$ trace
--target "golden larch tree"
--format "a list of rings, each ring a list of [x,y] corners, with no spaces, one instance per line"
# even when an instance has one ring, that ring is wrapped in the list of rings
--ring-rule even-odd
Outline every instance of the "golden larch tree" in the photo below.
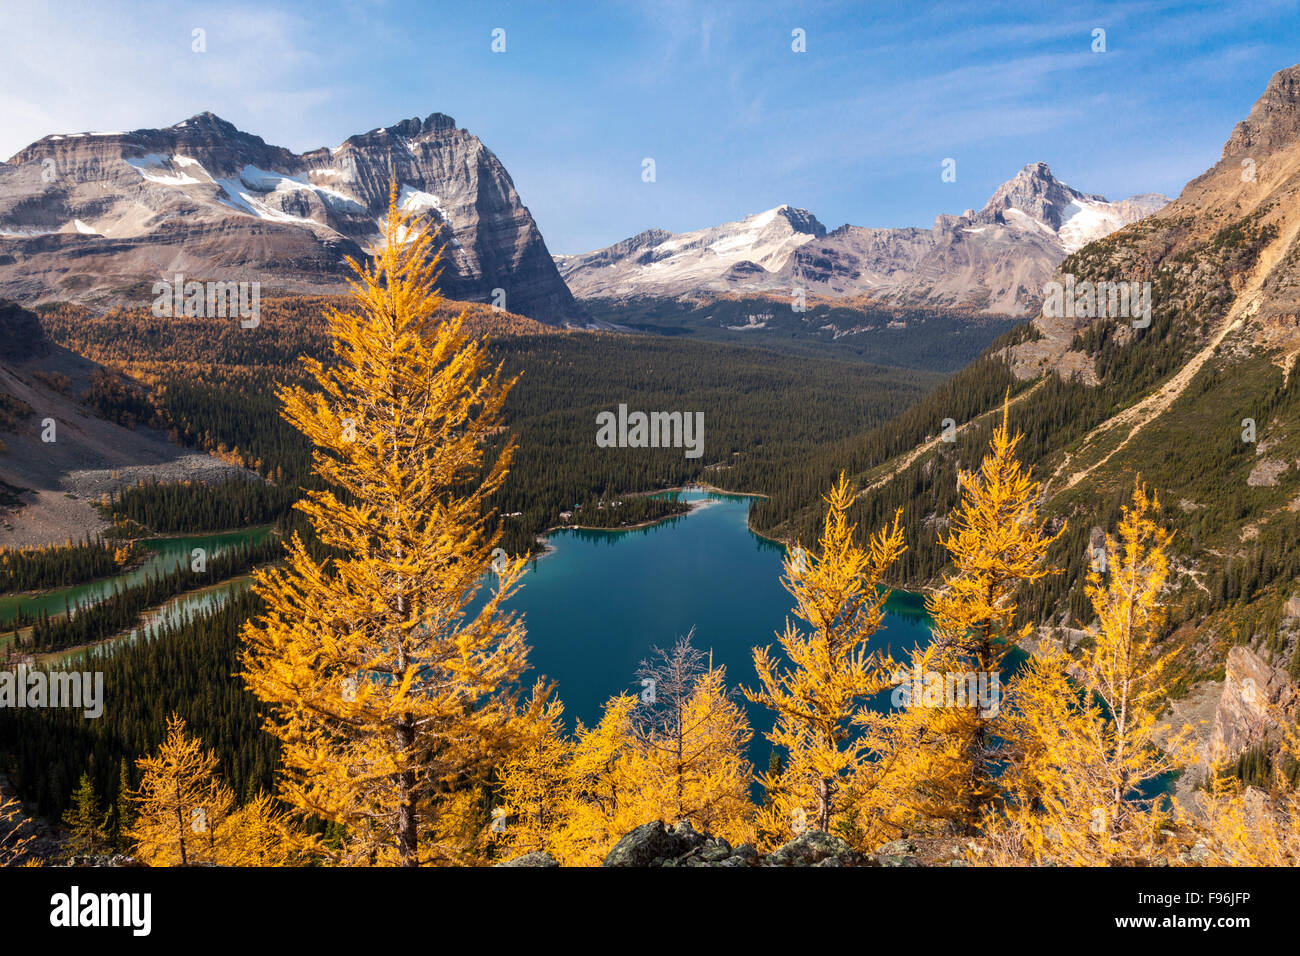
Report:
[[[265,727],[282,742],[281,796],[294,810],[340,825],[345,835],[336,858],[344,864],[414,865],[458,860],[482,829],[468,809],[523,732],[516,683],[528,666],[523,623],[501,607],[524,571],[524,558],[501,562],[497,584],[477,611],[469,611],[502,533],[487,501],[505,479],[514,443],[490,457],[488,443],[501,427],[503,405],[513,382],[489,365],[483,342],[463,335],[464,316],[436,321],[440,254],[433,251],[433,234],[399,209],[393,181],[382,244],[367,267],[352,261],[354,309],[328,313],[333,363],[302,359],[316,392],[297,386],[279,389],[284,416],[312,442],[314,469],[327,489],[306,492],[299,505],[328,554],[317,559],[296,535],[288,544],[286,566],[258,572],[254,589],[267,605],[264,615],[245,626],[244,678],[270,713]]]
[[[1004,659],[1033,630],[1033,623],[1016,624],[1016,588],[1053,572],[1045,566],[1045,552],[1065,528],[1048,535],[1037,515],[1038,484],[1015,457],[1021,435],[1009,432],[1009,401],[978,472],[958,472],[962,498],[951,515],[948,533],[941,540],[956,569],[945,574],[942,588],[926,596],[926,606],[933,623],[931,643],[914,651],[907,671],[923,677],[926,688],[911,687],[911,705],[896,717],[896,746],[902,758],[901,774],[912,779],[915,810],[920,817],[954,820],[968,833],[976,830],[985,811],[998,800],[998,768],[1007,758],[1006,739],[999,732]],[[982,680],[987,691],[997,688],[997,700],[986,701],[968,691]],[[942,701],[929,700],[931,687],[944,689]]]
[[[867,647],[883,620],[889,590],[881,585],[884,574],[905,549],[899,514],[890,525],[874,533],[866,547],[856,544],[848,513],[856,495],[843,473],[825,500],[829,508],[815,556],[798,546],[785,558],[783,583],[796,602],[795,614],[812,629],[806,632],[789,620],[779,640],[788,662],[782,665],[767,646],[754,649],[754,663],[760,685],[757,690],[744,689],[746,697],[775,711],[775,727],[765,737],[785,753],[785,766],[778,778],[761,773],[758,778],[770,796],[760,812],[759,830],[776,842],[805,828],[828,831],[849,808],[841,790],[872,756],[870,737],[855,728],[873,696],[892,685],[894,665],[889,656]]]
[[[639,783],[640,801],[648,813],[670,825],[685,819],[703,831],[737,844],[754,841],[753,806],[749,793],[754,771],[745,753],[753,734],[746,716],[725,683],[725,668],[712,664],[712,656],[692,645],[693,631],[667,650],[652,648],[652,658],[643,662],[636,673],[642,688],[634,722],[638,746],[645,757],[645,771]]]
[[[139,787],[132,794],[137,818],[127,834],[134,843],[134,854],[149,866],[192,865],[198,863],[218,864],[222,862],[220,843],[224,825],[234,803],[233,792],[216,777],[218,762],[214,754],[204,748],[202,742],[187,733],[185,721],[173,713],[168,719],[165,738],[156,754],[135,761],[141,775]]]
[[[290,814],[278,807],[274,798],[260,791],[225,819],[220,844],[220,862],[226,866],[248,866],[267,867],[304,865],[320,852],[317,838],[302,831]]]
[[[1085,865],[1107,865],[1153,859],[1164,814],[1159,798],[1143,795],[1143,788],[1191,760],[1190,726],[1175,730],[1161,717],[1172,685],[1167,675],[1175,654],[1160,644],[1167,609],[1161,598],[1168,579],[1170,533],[1158,524],[1159,502],[1138,481],[1121,517],[1116,538],[1106,536],[1105,559],[1089,571],[1085,589],[1097,619],[1077,659],[1064,653],[1046,654],[1029,661],[1010,685],[1007,733],[1020,747],[1006,774],[1009,798],[1005,820],[991,827],[991,835],[1013,858]]]
[[[501,800],[499,812],[503,819],[493,819],[492,832],[507,858],[530,852],[541,851],[556,854],[555,839],[563,824],[563,815],[569,803],[567,765],[574,748],[564,731],[564,707],[558,697],[551,697],[524,741],[500,770],[499,781]],[[546,691],[539,681],[533,690],[534,697],[543,696]]]
[[[657,809],[643,802],[641,784],[646,768],[633,725],[633,714],[638,698],[625,693],[611,698],[604,706],[601,719],[593,728],[586,728],[579,720],[575,732],[576,740],[568,763],[564,789],[567,803],[561,811],[562,824],[552,843],[555,858],[568,865],[599,865],[616,842],[635,827],[658,817]]]

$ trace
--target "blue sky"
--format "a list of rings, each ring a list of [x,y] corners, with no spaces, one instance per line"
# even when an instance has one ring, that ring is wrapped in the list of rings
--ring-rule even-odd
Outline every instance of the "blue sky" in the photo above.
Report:
[[[1149,190],[1173,195],[1218,158],[1223,142],[1276,70],[1300,62],[1300,6],[1296,2],[1180,3],[643,2],[625,3],[304,2],[283,4],[111,2],[86,3],[6,1],[0,13],[0,61],[7,63],[0,98],[0,154],[7,156],[46,133],[166,126],[207,108],[271,142],[298,150],[337,143],[353,133],[439,110],[476,134],[501,158],[554,253],[597,249],[651,226],[678,231],[711,225],[787,202],[813,211],[826,225],[929,226],[935,214],[980,207],[994,188],[1029,161],[1047,161],[1062,181],[1114,199]],[[807,52],[791,51],[791,30],[805,30]],[[642,159],[656,160],[656,182],[641,181]],[[205,30],[207,52],[192,52],[192,29]],[[505,29],[506,53],[490,50],[494,28]],[[941,182],[941,165],[956,159],[957,182]],[[1106,30],[1106,53],[1091,51],[1097,28]]]

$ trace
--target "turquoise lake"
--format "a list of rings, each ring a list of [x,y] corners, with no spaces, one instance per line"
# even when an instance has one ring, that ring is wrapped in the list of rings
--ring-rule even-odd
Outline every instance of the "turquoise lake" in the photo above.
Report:
[[[603,703],[620,692],[639,693],[635,672],[654,646],[668,648],[694,627],[696,647],[712,652],[715,665],[725,666],[728,686],[757,685],[752,662],[752,647],[778,643],[777,635],[792,616],[793,600],[780,584],[785,547],[750,532],[747,520],[751,498],[700,491],[681,492],[680,499],[695,503],[691,513],[646,527],[623,531],[559,530],[547,536],[552,550],[532,561],[508,607],[523,614],[533,670],[524,677],[527,686],[540,674],[556,682],[570,730],[579,718],[589,727],[599,720]],[[93,599],[188,560],[191,547],[206,547],[211,554],[246,541],[260,540],[269,530],[260,528],[225,534],[148,541],[153,554],[143,567],[115,578],[35,596],[12,596],[0,601],[0,620],[17,605],[61,613],[66,602]],[[872,643],[899,657],[931,636],[921,596],[895,591],[888,602],[886,620]],[[147,616],[145,627],[224,602],[232,588],[247,587],[246,578],[199,593],[181,596]],[[755,731],[749,754],[758,771],[765,769],[772,746],[761,736],[772,725],[769,711],[740,699]],[[890,706],[888,690],[873,703],[882,711]]]
[[[534,671],[527,681],[541,674],[557,682],[570,729],[577,718],[590,726],[599,719],[603,702],[621,691],[639,693],[635,670],[654,645],[666,648],[694,627],[696,646],[713,653],[714,663],[725,665],[728,686],[757,685],[751,657],[753,646],[779,643],[776,635],[792,615],[793,601],[780,583],[785,547],[753,534],[747,525],[750,498],[692,491],[682,493],[683,500],[700,502],[690,514],[644,528],[624,531],[560,530],[548,536],[553,551],[533,561],[509,607],[524,614]],[[889,600],[887,617],[872,645],[891,649],[896,657],[931,637],[922,597],[896,591]],[[765,770],[772,746],[760,735],[772,726],[768,711],[745,703],[756,736],[749,751],[757,769]],[[889,695],[885,692],[875,704],[886,709]]]

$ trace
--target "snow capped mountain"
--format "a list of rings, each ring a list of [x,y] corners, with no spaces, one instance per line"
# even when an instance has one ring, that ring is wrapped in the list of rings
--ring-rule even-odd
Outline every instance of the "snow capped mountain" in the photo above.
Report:
[[[1066,255],[1161,208],[1169,200],[1150,193],[1111,203],[1104,196],[1083,193],[1055,179],[1045,163],[1031,163],[997,189],[981,211],[969,210],[961,216],[939,215],[932,228],[873,229],[847,225],[828,233],[810,212],[785,206],[716,227],[676,235],[654,229],[610,247],[587,254],[555,257],[561,274],[578,297],[685,296],[702,292],[765,292],[790,296],[795,288],[829,297],[868,296],[892,303],[973,308],[1006,315],[1022,315],[1034,308],[1044,283]]]
[[[506,170],[482,142],[440,112],[350,137],[340,145],[297,154],[244,132],[209,112],[169,127],[120,133],[84,133],[47,136],[0,165],[0,294],[27,301],[70,297],[107,302],[132,301],[140,287],[177,272],[197,277],[260,281],[271,290],[328,292],[346,290],[346,256],[361,257],[376,241],[387,205],[389,168],[397,172],[400,205],[441,228],[445,248],[442,290],[450,297],[489,302],[497,289],[505,290],[505,308],[551,322],[585,322],[585,313],[560,278],[533,219],[520,200]]]
[[[1056,235],[1067,254],[1157,210],[1169,202],[1168,198],[1155,194],[1142,194],[1120,202],[1110,203],[1104,196],[1080,192],[1054,178],[1047,164],[1040,162],[1027,165],[1013,178],[998,188],[983,209],[971,219],[982,224],[999,223],[1032,231],[1041,229]],[[965,227],[967,232],[973,232],[978,227]]]
[[[674,295],[685,289],[723,291],[752,279],[781,273],[796,249],[808,242],[826,236],[826,228],[808,211],[783,205],[738,221],[680,234],[651,229],[609,248],[590,253],[554,257],[559,271],[576,295]]]

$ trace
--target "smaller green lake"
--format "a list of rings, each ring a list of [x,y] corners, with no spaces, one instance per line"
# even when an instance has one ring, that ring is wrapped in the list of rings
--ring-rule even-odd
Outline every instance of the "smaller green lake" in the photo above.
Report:
[[[144,582],[147,578],[163,576],[179,567],[189,565],[193,549],[203,548],[210,559],[224,551],[247,543],[254,544],[263,540],[272,532],[269,525],[213,534],[149,539],[143,542],[150,554],[140,566],[122,574],[74,586],[33,594],[11,594],[0,597],[0,626],[11,621],[20,610],[35,617],[45,611],[52,616],[64,613],[67,608],[74,608],[80,603],[99,601],[111,595],[115,589],[121,589]]]

